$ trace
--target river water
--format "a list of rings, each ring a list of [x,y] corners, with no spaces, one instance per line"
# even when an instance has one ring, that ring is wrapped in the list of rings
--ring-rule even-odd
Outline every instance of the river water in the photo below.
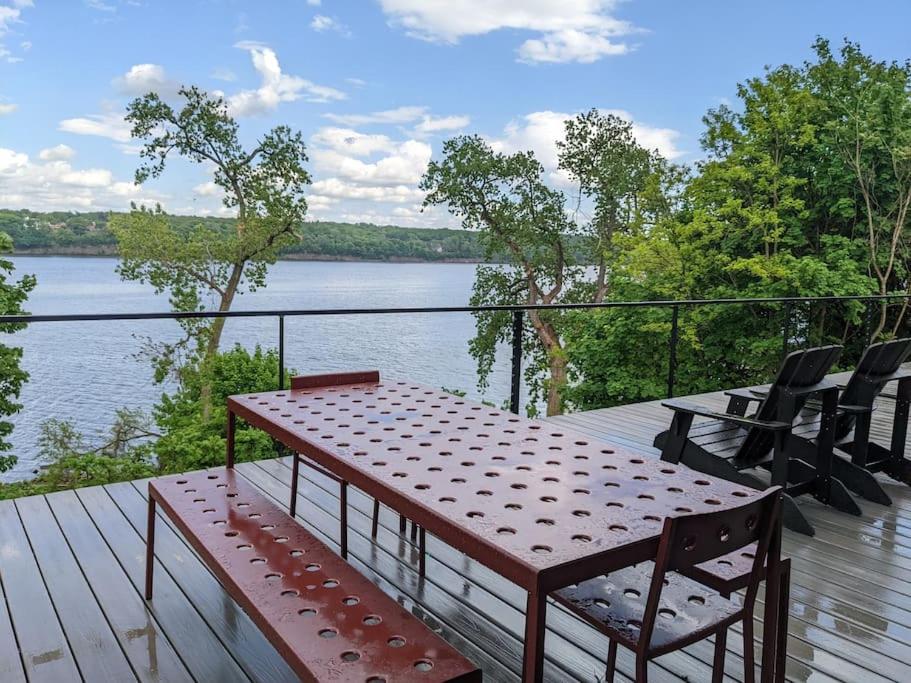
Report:
[[[176,339],[180,330],[174,321],[127,321],[119,322],[38,323],[2,340],[24,348],[23,366],[31,375],[20,400],[24,407],[14,419],[13,444],[20,463],[2,477],[7,480],[25,478],[37,467],[37,440],[41,423],[49,418],[72,420],[90,439],[104,435],[116,409],[120,407],[148,408],[164,390],[153,381],[150,363],[140,355],[147,339],[158,341]],[[476,366],[467,349],[474,332],[474,320],[468,313],[286,318],[286,366],[302,373],[352,369],[379,369],[384,376],[409,378],[426,384],[467,391],[469,396],[502,404],[509,396],[509,352],[502,348],[488,389],[482,394],[476,388]],[[474,278],[474,264],[406,264],[288,261],[272,266],[265,289],[236,298],[234,310],[448,306],[467,305]],[[32,314],[153,312],[168,311],[167,299],[146,285],[120,281],[113,258],[13,257],[18,273],[33,273],[39,281],[26,306]],[[227,320],[222,348],[238,343],[248,347],[277,345],[277,321],[270,317]]]

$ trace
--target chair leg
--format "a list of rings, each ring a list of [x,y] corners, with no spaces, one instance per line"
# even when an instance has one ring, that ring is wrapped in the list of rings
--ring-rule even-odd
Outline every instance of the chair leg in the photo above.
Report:
[[[406,532],[406,527],[407,521],[405,516],[400,514],[399,527],[399,531],[400,535],[404,535]]]
[[[743,623],[743,643],[744,675],[744,683],[754,683],[755,679],[754,631],[754,622],[752,614],[745,616]]]
[[[613,640],[610,640],[606,667],[605,679],[605,683],[613,683],[615,671],[617,651],[617,642]]]
[[[713,683],[721,683],[724,675],[726,648],[727,627],[716,634],[712,680]]]
[[[790,593],[790,572],[791,564],[789,558],[785,558],[781,564],[781,585],[779,593],[778,624],[778,640],[776,647],[775,681],[784,681],[787,651],[788,628]]]
[[[150,494],[148,498],[148,513],[147,526],[146,549],[145,600],[152,600],[153,586],[154,556],[154,544],[156,513],[156,505],[155,500]]]
[[[378,522],[380,509],[380,505],[379,501],[375,498],[373,508],[372,522],[371,533],[371,538],[376,541],[378,530]]]
[[[413,544],[417,542],[418,532],[418,526],[412,520],[411,525],[411,541]]]

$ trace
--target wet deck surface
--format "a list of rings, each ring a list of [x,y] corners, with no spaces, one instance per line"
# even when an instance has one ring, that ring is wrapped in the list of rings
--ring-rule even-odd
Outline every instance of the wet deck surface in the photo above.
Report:
[[[146,499],[146,483],[133,482],[0,502],[0,585],[5,599],[0,602],[0,681],[290,681],[296,678],[178,534],[162,519],[157,528],[156,598],[149,609],[142,599]],[[792,681],[911,681],[911,488],[885,483],[895,503],[888,508],[862,502],[863,517],[849,517],[806,500],[800,503],[818,532],[813,539],[787,532],[784,550],[793,557],[791,622],[787,676]],[[525,596],[520,589],[430,537],[427,576],[421,581],[416,572],[416,553],[407,538],[399,537],[397,516],[384,509],[378,543],[369,541],[371,500],[352,491],[349,545],[352,563],[484,669],[487,681],[518,681]],[[597,681],[602,677],[608,641],[553,603],[548,609],[547,680]],[[552,422],[655,455],[651,439],[669,423],[669,413],[657,401],[554,418]],[[298,505],[299,520],[331,546],[339,538],[336,486],[305,470]],[[708,681],[712,649],[708,641],[653,662],[650,671],[652,681]],[[291,463],[286,459],[240,464],[237,471],[266,494],[287,505]],[[728,637],[727,680],[742,680],[742,642],[736,633]],[[618,680],[629,680],[632,658],[621,649]],[[875,430],[881,438],[890,414],[887,405],[876,413]],[[725,406],[721,393],[698,398],[706,405]]]

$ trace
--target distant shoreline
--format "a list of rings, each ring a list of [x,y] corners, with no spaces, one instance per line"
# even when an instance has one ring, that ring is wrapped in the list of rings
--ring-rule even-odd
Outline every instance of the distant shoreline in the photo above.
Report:
[[[372,259],[349,256],[298,253],[279,255],[279,261],[326,262],[340,262],[351,263],[355,262],[374,263],[419,264],[480,264],[488,262],[482,260],[472,259],[443,258],[439,259],[424,259],[404,257],[391,257],[387,259]],[[53,257],[102,258],[119,258],[116,248],[97,248],[71,247],[63,248],[13,249],[12,256]]]

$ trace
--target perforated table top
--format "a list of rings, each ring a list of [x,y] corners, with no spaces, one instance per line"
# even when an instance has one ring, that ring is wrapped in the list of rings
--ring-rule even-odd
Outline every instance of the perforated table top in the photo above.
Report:
[[[380,380],[367,372],[354,383],[320,385],[320,378],[298,378],[289,390],[230,397],[229,410],[425,527],[429,532],[523,586],[558,587],[654,557],[665,516],[740,506],[759,492],[599,442],[583,434],[522,417],[413,382]]]

